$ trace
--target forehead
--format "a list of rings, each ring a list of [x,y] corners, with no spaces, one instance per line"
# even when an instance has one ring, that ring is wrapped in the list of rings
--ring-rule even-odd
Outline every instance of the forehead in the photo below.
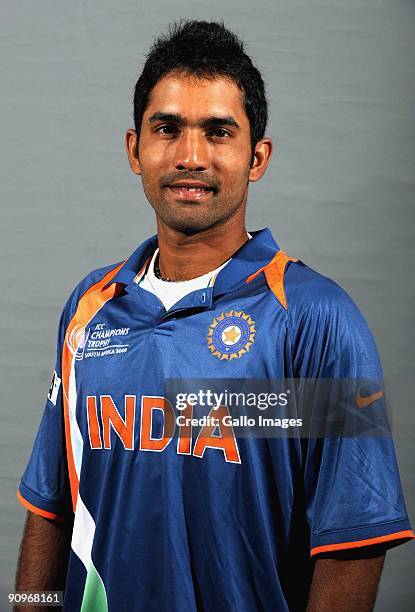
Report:
[[[199,117],[214,116],[231,116],[236,119],[241,126],[246,125],[249,129],[249,124],[244,105],[242,92],[234,81],[228,78],[219,76],[211,79],[201,78],[190,75],[182,75],[168,75],[164,77],[155,85],[150,94],[144,117],[149,116],[158,111],[179,114],[190,120],[195,120]]]

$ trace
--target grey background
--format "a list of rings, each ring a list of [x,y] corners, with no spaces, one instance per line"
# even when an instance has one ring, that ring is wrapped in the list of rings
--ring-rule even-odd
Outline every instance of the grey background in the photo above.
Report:
[[[270,227],[283,249],[339,282],[361,307],[376,337],[386,376],[412,385],[414,362],[413,310],[414,306],[414,120],[415,6],[411,0],[276,0],[214,2],[191,0],[139,2],[99,0],[43,0],[37,3],[27,0],[3,1],[0,10],[1,239],[0,244],[1,287],[0,308],[1,365],[0,552],[0,610],[8,610],[6,593],[12,589],[17,552],[26,513],[14,496],[41,418],[53,364],[56,329],[60,311],[74,284],[93,268],[121,260],[155,230],[153,215],[136,177],[130,171],[124,149],[124,132],[132,125],[132,90],[152,37],[178,16],[221,19],[245,39],[247,48],[267,80],[271,119],[268,131],[278,146],[263,182],[251,187],[247,229]],[[414,544],[409,543],[388,552],[375,611],[413,609]],[[414,467],[415,418],[411,401],[400,402],[395,412],[396,446],[409,514],[415,524]]]

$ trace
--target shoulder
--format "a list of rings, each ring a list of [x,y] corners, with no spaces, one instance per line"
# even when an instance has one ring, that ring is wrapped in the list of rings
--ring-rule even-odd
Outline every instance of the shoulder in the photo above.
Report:
[[[78,307],[79,302],[86,294],[100,289],[105,286],[105,285],[115,273],[122,262],[119,262],[112,264],[95,269],[90,272],[79,281],[73,289],[66,302],[63,309],[60,322],[60,328],[64,331],[74,315]]]
[[[305,372],[324,373],[330,377],[334,373],[340,376],[364,375],[368,377],[377,377],[382,373],[375,341],[365,318],[353,300],[344,289],[331,279],[324,276],[301,262],[293,262],[287,267],[284,280],[287,303],[287,310],[292,349],[296,360]]]
[[[308,319],[313,319],[321,324],[325,322],[345,322],[352,320],[363,319],[361,312],[351,297],[339,284],[300,261],[293,261],[288,265],[285,274],[284,285],[287,302],[287,310],[291,321],[298,324]]]
[[[317,308],[327,305],[332,305],[353,303],[352,299],[342,287],[333,280],[315,270],[301,261],[292,261],[287,267],[284,281],[288,308],[309,308],[313,307]]]

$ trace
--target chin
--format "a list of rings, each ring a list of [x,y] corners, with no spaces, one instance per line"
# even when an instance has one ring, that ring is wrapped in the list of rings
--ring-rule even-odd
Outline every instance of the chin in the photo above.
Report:
[[[226,206],[227,202],[216,202],[212,207],[205,204],[181,205],[168,205],[171,203],[159,201],[156,206],[152,205],[157,215],[164,225],[171,229],[182,233],[186,235],[190,235],[206,231],[224,223],[240,208],[240,204],[232,207]]]
[[[205,207],[204,210],[198,209],[196,204],[195,207],[191,210],[183,208],[174,210],[168,210],[165,208],[157,210],[156,212],[164,224],[171,229],[189,235],[205,231],[210,228],[219,224],[225,220],[221,215],[218,219],[217,214],[205,214],[208,212]]]
[[[192,220],[178,219],[173,220],[164,220],[165,225],[166,225],[170,228],[185,234],[190,235],[204,231],[205,231],[217,223],[207,222],[203,223],[195,219]]]

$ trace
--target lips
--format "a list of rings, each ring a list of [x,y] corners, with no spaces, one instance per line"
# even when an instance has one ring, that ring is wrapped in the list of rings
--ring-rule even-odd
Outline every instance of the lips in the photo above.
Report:
[[[208,199],[212,193],[212,189],[207,186],[197,184],[193,185],[181,184],[175,184],[168,187],[172,192],[178,196],[178,199],[189,201],[200,201]]]

